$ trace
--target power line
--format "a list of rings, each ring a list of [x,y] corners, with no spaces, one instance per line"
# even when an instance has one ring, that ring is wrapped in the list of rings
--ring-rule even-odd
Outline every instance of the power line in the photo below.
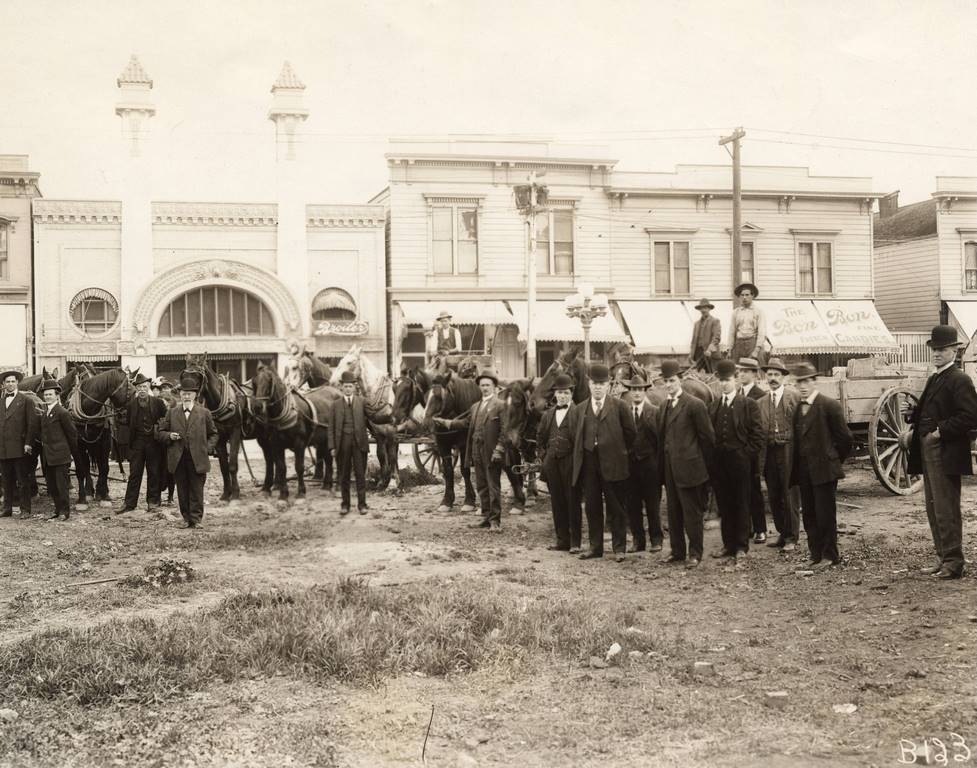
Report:
[[[940,145],[917,144],[908,142],[901,142],[876,139],[865,139],[850,137],[834,136],[768,129],[758,128],[751,128],[751,130],[766,133],[771,133],[825,139],[898,146],[958,151],[977,152],[977,148]]]
[[[784,140],[757,138],[753,138],[752,141],[766,143],[803,146],[813,149],[835,149],[848,151],[869,152],[906,155],[974,160],[977,160],[977,155],[960,155],[931,152],[920,152],[908,150],[896,150],[871,147],[857,147],[831,144],[803,142]]]

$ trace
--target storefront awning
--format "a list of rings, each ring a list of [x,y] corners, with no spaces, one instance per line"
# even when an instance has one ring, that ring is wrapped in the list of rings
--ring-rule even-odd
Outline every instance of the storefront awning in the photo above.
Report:
[[[491,324],[496,325],[515,324],[515,319],[502,301],[471,300],[473,301],[397,301],[404,315],[404,324],[409,325],[420,325],[428,328],[434,325],[436,319],[441,312],[447,312],[452,315],[452,322],[456,325],[476,325]]]
[[[977,331],[977,300],[972,301],[951,301],[946,303],[952,316],[951,323],[955,324],[963,333],[967,339],[972,338]]]
[[[693,322],[687,309],[681,301],[676,300],[616,301],[630,333],[638,354],[688,354],[690,350],[691,337]]]
[[[839,348],[843,352],[871,353],[898,350],[899,346],[883,322],[871,300],[815,300],[814,304]]]
[[[538,341],[583,341],[583,330],[579,319],[566,316],[565,306],[562,301],[536,301],[534,338]],[[629,339],[609,309],[607,315],[594,319],[590,334],[590,340],[597,342],[627,342]],[[509,301],[517,325],[521,336],[525,336],[528,315],[527,302],[519,301]]]
[[[793,354],[814,354],[839,352],[839,347],[821,315],[810,300],[767,300],[756,302],[756,306],[764,312],[768,338],[773,348],[772,355]],[[728,331],[732,310],[724,319],[723,335],[724,340],[728,339]]]

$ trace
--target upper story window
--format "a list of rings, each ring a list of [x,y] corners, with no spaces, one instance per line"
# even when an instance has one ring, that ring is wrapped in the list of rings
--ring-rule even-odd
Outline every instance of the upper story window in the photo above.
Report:
[[[276,336],[274,320],[269,309],[260,299],[247,292],[223,286],[207,286],[189,291],[170,302],[161,316],[158,327],[158,337],[241,336]]]
[[[677,240],[654,240],[653,245],[653,262],[654,276],[653,291],[655,295],[668,295],[685,296],[691,294],[691,277],[690,242]]]
[[[741,271],[738,283],[743,283],[748,282],[756,285],[755,243],[752,241],[741,241],[741,261],[740,265]]]
[[[573,210],[551,210],[536,216],[537,238],[536,262],[537,274],[544,275],[564,275],[569,276],[573,274],[574,262]]]
[[[478,270],[478,217],[477,208],[458,204],[458,205],[432,207],[431,211],[432,225],[433,270],[435,274],[476,274]]]
[[[106,332],[116,325],[118,317],[118,304],[115,298],[108,292],[98,288],[91,288],[78,292],[69,304],[69,314],[74,325],[86,335],[98,335]]]
[[[0,219],[0,280],[8,280],[10,275],[9,270],[9,253],[8,249],[9,237],[9,223],[4,220]]]
[[[977,242],[973,241],[968,241],[964,243],[965,281],[965,289],[968,291],[977,291]]]
[[[798,292],[802,294],[821,295],[833,293],[833,250],[831,242],[806,241],[799,241],[797,245],[798,251]]]

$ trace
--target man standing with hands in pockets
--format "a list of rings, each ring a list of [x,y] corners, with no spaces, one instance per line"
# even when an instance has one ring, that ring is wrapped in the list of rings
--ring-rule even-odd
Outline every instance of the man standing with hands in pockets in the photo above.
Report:
[[[355,474],[358,514],[365,515],[368,509],[366,498],[366,466],[369,447],[363,398],[356,394],[356,376],[350,371],[343,371],[340,381],[341,397],[334,400],[331,405],[330,432],[330,451],[337,464],[341,493],[341,515],[349,514],[351,507],[351,474]]]

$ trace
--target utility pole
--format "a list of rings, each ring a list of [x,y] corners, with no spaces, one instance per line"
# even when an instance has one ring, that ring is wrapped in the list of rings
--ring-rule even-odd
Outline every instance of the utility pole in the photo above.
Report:
[[[537,287],[536,259],[537,255],[536,214],[541,211],[545,212],[548,198],[547,189],[537,184],[537,175],[543,175],[545,171],[539,174],[534,169],[528,176],[529,184],[515,187],[514,192],[517,206],[527,217],[527,224],[529,228],[529,246],[527,276],[527,318],[526,331],[527,377],[534,378],[537,372],[535,329],[535,311]]]
[[[746,134],[742,127],[737,127],[730,136],[721,138],[718,143],[723,146],[732,142],[733,180],[733,234],[732,257],[732,285],[733,289],[742,282],[742,265],[741,234],[742,224],[741,201],[741,174],[740,141]]]

